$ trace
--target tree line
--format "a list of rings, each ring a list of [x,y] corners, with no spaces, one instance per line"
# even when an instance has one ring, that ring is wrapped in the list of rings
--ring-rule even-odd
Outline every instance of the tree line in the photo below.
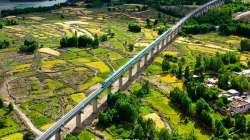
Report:
[[[236,2],[231,2],[218,8],[210,10],[206,14],[202,16],[194,17],[188,22],[185,25],[182,30],[181,35],[193,34],[206,33],[218,29],[220,33],[227,35],[229,35],[233,34],[248,37],[250,37],[250,24],[246,22],[237,21],[232,19],[232,14],[238,12],[243,11],[249,9],[249,4],[242,3],[241,1],[234,1]]]
[[[4,17],[13,15],[17,15],[30,13],[37,12],[45,12],[61,8],[62,7],[71,6],[75,6],[75,4],[67,2],[66,3],[62,3],[47,7],[32,7],[21,9],[14,9],[2,10],[1,13],[1,17]]]
[[[84,48],[98,48],[99,46],[99,39],[97,35],[95,35],[93,39],[91,37],[84,35],[83,36],[77,37],[78,36],[67,37],[63,37],[60,41],[60,47],[63,48],[75,47]],[[102,40],[106,40],[106,38],[102,38]]]
[[[244,138],[245,138],[249,135],[247,135],[250,131],[250,120],[248,123],[245,116],[238,113],[233,117],[227,116],[224,118],[220,120],[213,117],[212,113],[214,113],[214,111],[203,96],[204,95],[198,95],[193,96],[198,89],[192,90],[188,89],[188,93],[177,88],[176,88],[170,92],[170,98],[173,103],[179,107],[184,114],[190,117],[194,117],[198,122],[206,126],[210,131],[214,132],[213,138],[220,138],[224,139],[235,138],[239,139],[239,137]],[[234,132],[239,132],[238,134],[234,134]],[[191,95],[191,99],[190,97],[189,95]],[[196,107],[191,107],[194,106]]]
[[[171,138],[171,137],[168,131],[164,128],[157,132],[154,121],[150,119],[146,120],[141,117],[139,113],[139,100],[133,95],[127,95],[123,93],[119,92],[117,92],[117,93],[109,95],[108,97],[107,104],[108,102],[108,107],[107,111],[101,113],[98,118],[98,125],[105,128],[113,124],[118,124],[129,125],[130,127],[130,133],[129,138],[147,139],[150,140],[167,140]],[[141,96],[149,93],[148,92],[149,88],[145,88],[147,89],[143,91],[139,91],[142,93],[138,93],[135,95],[140,96]],[[148,83],[144,83],[144,87],[148,87]]]

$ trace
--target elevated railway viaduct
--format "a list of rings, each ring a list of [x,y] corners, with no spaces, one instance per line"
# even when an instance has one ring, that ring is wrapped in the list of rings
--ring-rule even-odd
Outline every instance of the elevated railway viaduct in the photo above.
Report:
[[[225,0],[213,0],[213,1],[206,3],[187,15],[171,28],[165,32],[154,41],[126,63],[111,75],[104,81],[103,80],[102,86],[89,95],[86,99],[82,100],[79,104],[66,114],[60,119],[51,127],[45,132],[36,138],[38,140],[44,140],[53,139],[60,140],[64,139],[65,135],[71,132],[77,128],[82,128],[84,123],[90,116],[94,114],[98,114],[99,109],[106,103],[107,98],[107,94],[110,94],[112,86],[118,80],[118,89],[123,90],[127,88],[139,75],[143,70],[145,68],[149,65],[160,52],[168,48],[171,42],[174,41],[185,22],[186,22],[191,18],[195,16],[199,16],[204,14],[209,10],[215,8],[224,4]],[[69,128],[66,131],[65,128]]]

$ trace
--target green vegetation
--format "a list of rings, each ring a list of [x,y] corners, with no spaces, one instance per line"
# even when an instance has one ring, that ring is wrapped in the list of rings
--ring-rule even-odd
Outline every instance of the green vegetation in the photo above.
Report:
[[[244,23],[236,20],[232,20],[232,14],[238,12],[243,11],[249,9],[249,8],[248,4],[245,4],[240,1],[236,1],[224,5],[218,8],[211,10],[203,16],[195,17],[184,26],[182,33],[183,35],[188,34],[206,33],[211,31],[215,31],[215,27],[219,25],[219,30],[222,34],[229,35],[234,34],[249,37],[250,35],[250,24],[248,23]]]
[[[240,47],[241,45],[241,49],[239,50],[244,51],[250,51],[250,39],[243,39],[245,40],[241,40]]]
[[[97,137],[93,134],[91,132],[84,130],[86,131],[83,131],[79,134],[78,135],[72,134],[66,136],[65,140],[94,140],[99,138]]]
[[[129,31],[136,33],[141,32],[141,28],[140,25],[134,23],[130,23],[128,26]]]
[[[0,139],[4,137],[5,136],[6,136],[17,133],[22,131],[22,124],[17,118],[16,114],[12,111],[8,109],[8,107],[1,106],[3,107],[0,110]]]
[[[30,131],[29,131],[25,133],[23,137],[23,140],[34,140],[36,136]]]
[[[21,9],[18,8],[13,10],[2,10],[1,12],[1,16],[4,17],[12,15],[27,14],[27,13],[40,12],[46,12],[56,9],[67,6],[74,6],[73,4],[67,3],[60,3],[62,4],[53,5],[55,6],[45,7],[41,7],[33,8],[33,7]]]
[[[146,139],[156,139],[160,138],[163,139],[167,139],[171,137],[168,131],[164,129],[160,129],[160,133],[157,133],[155,123],[152,119],[145,120],[141,117],[139,113],[139,107],[140,109],[139,101],[135,98],[136,97],[131,95],[129,96],[123,93],[118,92],[118,93],[113,94],[108,96],[108,103],[109,107],[108,110],[103,113],[100,114],[98,118],[99,118],[99,122],[98,123],[100,127],[104,127],[105,128],[110,127],[110,129],[116,128],[117,130],[112,131],[119,135],[119,137],[126,138],[134,138],[136,137]],[[145,91],[140,91],[144,89],[142,88],[139,92],[147,92]],[[147,82],[144,86],[148,86]]]
[[[1,41],[0,39],[0,49],[4,49],[9,47],[10,46],[10,42],[5,40]]]
[[[60,40],[60,44],[61,48],[73,47],[77,47],[81,48],[81,47],[85,48],[89,47],[93,48],[97,48],[99,45],[99,40],[96,34],[93,40],[92,38],[91,38],[85,35],[85,36],[76,37],[76,36],[69,37],[65,37]]]
[[[39,47],[37,42],[34,40],[25,40],[24,43],[24,45],[23,45],[19,48],[20,52],[27,53],[32,53]]]

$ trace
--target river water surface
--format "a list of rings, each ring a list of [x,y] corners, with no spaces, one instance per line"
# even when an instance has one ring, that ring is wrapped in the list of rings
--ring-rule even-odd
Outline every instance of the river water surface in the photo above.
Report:
[[[8,0],[0,0],[0,11],[6,9],[15,9],[15,8],[19,9],[31,7],[43,7],[52,6],[56,4],[62,3],[68,1],[66,0],[54,0],[50,1],[34,2],[11,2]]]

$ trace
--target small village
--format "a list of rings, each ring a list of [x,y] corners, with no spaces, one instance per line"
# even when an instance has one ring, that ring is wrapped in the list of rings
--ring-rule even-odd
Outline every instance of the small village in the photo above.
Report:
[[[218,96],[220,97],[225,96],[230,103],[227,109],[226,110],[227,113],[233,116],[234,115],[238,112],[248,114],[246,113],[250,113],[250,91],[245,91],[242,93],[238,91],[235,89],[231,89],[224,91],[226,90],[219,89],[221,90],[221,94]],[[205,80],[205,84],[209,87],[219,87],[217,86],[218,82],[218,78],[209,78]],[[250,69],[245,69],[247,70],[242,70],[241,72],[235,73],[241,76],[250,77]],[[229,82],[228,84],[230,85],[231,83]]]

